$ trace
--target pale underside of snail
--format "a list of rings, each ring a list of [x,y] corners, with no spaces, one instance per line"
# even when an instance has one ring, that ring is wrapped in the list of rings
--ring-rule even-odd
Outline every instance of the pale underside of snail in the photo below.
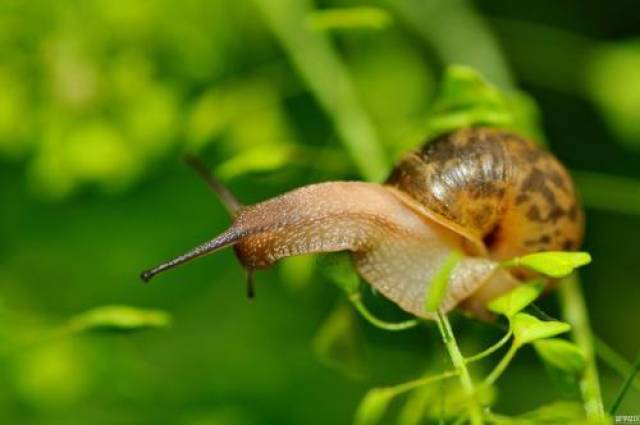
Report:
[[[224,233],[184,254],[142,274],[143,280],[147,281],[156,274],[224,247],[233,246],[242,265],[248,272],[250,281],[253,270],[269,267],[281,258],[306,254],[345,251],[351,252],[358,274],[374,288],[407,312],[423,318],[433,318],[433,314],[424,311],[424,302],[434,276],[454,250],[462,253],[463,257],[453,270],[440,308],[444,312],[459,307],[480,317],[487,317],[486,302],[518,285],[525,276],[521,271],[509,271],[499,266],[501,260],[533,252],[552,250],[576,250],[581,243],[583,232],[583,214],[571,179],[564,167],[549,153],[538,148],[533,143],[507,131],[488,128],[468,128],[439,137],[401,159],[384,184],[340,181],[314,184],[300,188],[252,206],[242,206],[214,180],[209,181],[226,201],[233,217],[233,224]]]

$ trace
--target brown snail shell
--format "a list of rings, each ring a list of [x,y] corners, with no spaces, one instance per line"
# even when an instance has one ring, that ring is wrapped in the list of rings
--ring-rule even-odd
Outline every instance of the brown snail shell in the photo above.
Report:
[[[577,249],[581,242],[583,231],[583,216],[572,180],[563,166],[551,154],[540,149],[531,142],[503,130],[481,128],[464,130],[444,136],[405,156],[394,169],[386,184],[393,186],[420,204],[421,211],[432,219],[464,236],[478,253],[488,252],[490,257],[500,260],[536,251]]]
[[[405,310],[421,317],[431,318],[432,314],[424,312],[424,301],[433,277],[453,250],[464,253],[464,257],[453,270],[441,308],[447,312],[458,305],[481,316],[486,315],[485,302],[519,283],[518,277],[499,267],[499,260],[536,251],[576,249],[582,240],[583,214],[578,204],[574,186],[564,167],[550,154],[537,148],[534,144],[506,131],[486,128],[469,128],[440,137],[404,157],[397,165],[384,185],[360,182],[330,182],[310,185],[257,204],[233,209],[234,221],[230,228],[221,235],[183,255],[142,274],[144,281],[160,272],[223,247],[233,245],[239,260],[248,271],[269,266],[283,257],[322,252],[351,251],[359,274],[376,289]]]

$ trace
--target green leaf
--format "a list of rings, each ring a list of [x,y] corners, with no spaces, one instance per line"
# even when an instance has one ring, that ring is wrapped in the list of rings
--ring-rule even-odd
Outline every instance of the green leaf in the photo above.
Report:
[[[150,328],[160,328],[168,326],[171,322],[171,318],[166,312],[155,310],[141,309],[129,306],[113,305],[108,305],[94,308],[70,319],[68,325],[69,329],[77,332],[94,330],[113,331],[119,332],[140,330]]]
[[[586,367],[586,359],[581,349],[575,344],[565,340],[559,339],[546,339],[533,342],[534,348],[543,360],[547,371],[552,381],[563,397],[571,398],[580,396],[580,380]]]
[[[510,319],[511,318],[535,300],[541,293],[544,287],[544,281],[540,280],[534,280],[532,281],[518,286],[509,292],[491,301],[488,305],[489,310],[495,313],[503,315]]]
[[[514,258],[504,263],[504,267],[514,267],[523,266],[554,278],[559,278],[567,276],[572,273],[575,269],[591,262],[591,257],[589,253],[585,252],[575,252],[547,251]]]
[[[365,366],[362,339],[355,322],[354,312],[350,305],[341,300],[336,306],[318,330],[313,340],[314,352],[323,363],[338,370],[351,377],[358,378],[364,376]]]
[[[485,81],[479,73],[471,68],[457,65],[449,67],[446,71],[439,94],[430,110],[427,126],[427,139],[433,139],[439,135],[466,127],[486,126],[509,129],[528,137],[535,138],[540,135],[537,129],[537,109],[532,102],[523,96],[518,94],[507,95]]]
[[[584,410],[580,403],[569,401],[556,401],[538,408],[516,417],[516,423],[543,424],[583,424],[584,416]]]
[[[265,172],[277,170],[289,164],[294,154],[294,149],[290,146],[283,144],[271,144],[269,145],[261,145],[245,149],[228,160],[222,163],[217,167],[216,172],[224,181],[250,172]]]
[[[523,313],[517,313],[512,320],[512,324],[514,333],[515,343],[520,346],[537,340],[551,337],[569,331],[572,327],[567,323],[556,321],[542,321],[531,315]]]
[[[331,253],[323,257],[321,265],[324,274],[334,283],[348,294],[356,293],[359,289],[360,279],[354,269],[350,254],[345,252]]]
[[[586,69],[586,80],[588,93],[600,110],[606,122],[617,137],[612,137],[612,141],[623,143],[628,148],[638,152],[640,148],[640,75],[637,71],[640,66],[640,43],[637,38],[629,41],[601,44],[592,53]]]
[[[577,375],[582,373],[586,366],[586,359],[581,349],[575,343],[560,339],[546,339],[533,342],[537,352],[545,362],[557,368],[569,373]]]
[[[429,286],[429,290],[426,297],[424,307],[426,312],[433,312],[437,310],[445,294],[451,274],[453,270],[463,257],[458,251],[452,251],[447,257],[436,273]]]
[[[452,380],[447,383],[427,385],[419,388],[413,391],[400,411],[397,423],[399,425],[417,425],[425,423],[424,419],[427,418],[434,420],[441,419],[453,419],[461,416],[467,414],[467,405],[469,397],[458,381]],[[494,404],[496,397],[496,391],[494,386],[480,386],[476,388],[475,395],[478,401],[484,406],[490,406]]]
[[[367,393],[359,405],[356,412],[354,423],[354,425],[371,425],[379,422],[387,410],[389,404],[396,394],[392,391],[385,388],[374,388]]]
[[[377,30],[387,28],[392,22],[392,18],[390,14],[383,9],[374,7],[353,7],[351,8],[338,8],[319,10],[315,10],[307,15],[306,24],[308,28],[315,30],[354,29],[364,28]]]
[[[423,423],[423,418],[427,416],[430,407],[435,407],[438,411],[438,416],[445,418],[443,403],[446,399],[448,391],[444,391],[444,385],[429,385],[417,389],[411,392],[399,413],[397,423],[399,425],[418,425]]]

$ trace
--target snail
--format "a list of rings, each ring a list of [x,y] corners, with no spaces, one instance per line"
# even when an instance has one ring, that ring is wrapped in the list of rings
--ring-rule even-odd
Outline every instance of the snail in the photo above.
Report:
[[[248,291],[252,294],[252,271],[268,267],[285,257],[315,253],[350,251],[357,271],[372,287],[406,311],[418,317],[432,319],[434,315],[424,310],[424,300],[432,280],[449,255],[456,251],[463,255],[452,271],[440,308],[443,313],[458,307],[480,317],[487,317],[486,303],[521,283],[525,277],[522,271],[501,268],[500,261],[537,251],[577,249],[582,241],[584,217],[573,182],[565,169],[556,158],[530,141],[506,130],[479,127],[464,129],[440,136],[402,157],[384,184],[350,181],[336,181],[308,185],[251,206],[243,206],[219,183],[209,176],[208,181],[224,202],[233,217],[232,225],[220,235],[184,254],[143,273],[141,277],[145,282],[159,273],[222,248],[232,246],[248,277]],[[207,170],[196,163],[199,172],[207,177]]]

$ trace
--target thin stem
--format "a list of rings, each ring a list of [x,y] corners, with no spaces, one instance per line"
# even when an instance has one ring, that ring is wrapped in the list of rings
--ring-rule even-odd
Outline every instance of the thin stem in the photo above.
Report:
[[[378,328],[390,331],[400,331],[410,329],[417,326],[420,322],[416,319],[411,319],[401,322],[390,322],[384,321],[374,316],[363,303],[359,292],[356,292],[349,295],[349,299],[356,309],[363,317],[367,321]]]
[[[326,36],[317,32],[308,30],[304,25],[305,19],[313,10],[310,2],[295,0],[254,0],[271,30],[282,45],[287,55],[311,93],[333,122],[340,139],[361,175],[368,181],[380,181],[387,175],[389,167],[383,144],[367,111],[361,104],[346,66],[332,44]]]
[[[479,425],[483,423],[482,410],[475,396],[475,389],[468,370],[465,364],[465,360],[460,351],[452,331],[451,326],[446,316],[439,309],[437,312],[437,324],[453,365],[458,374],[463,389],[470,400],[469,409],[470,421],[472,425]]]
[[[572,327],[572,338],[584,353],[586,361],[586,368],[580,382],[580,388],[587,418],[596,422],[604,423],[605,417],[594,350],[593,337],[584,299],[577,275],[574,273],[558,285],[564,318]]]
[[[437,375],[430,376],[411,381],[404,383],[391,387],[384,388],[396,396],[400,394],[428,384],[446,379],[458,375],[458,372],[454,370],[449,370],[451,371],[446,371]]]
[[[572,170],[572,176],[580,189],[584,204],[588,207],[594,209],[638,216],[640,213],[640,180],[612,175],[584,171]]]
[[[514,357],[520,346],[514,342],[510,347],[506,354],[492,371],[486,378],[483,384],[487,386],[493,385],[506,369]]]
[[[449,64],[464,63],[482,72],[490,81],[494,82],[500,87],[506,89],[514,88],[513,78],[502,52],[502,48],[498,46],[492,32],[486,24],[484,19],[475,12],[469,2],[459,1],[441,1],[433,2],[411,1],[393,1],[389,0],[385,3],[396,10],[400,17],[405,20],[409,27],[417,33],[424,42],[434,49],[442,63]],[[453,38],[449,23],[454,20],[466,31],[458,31]]]
[[[611,416],[615,414],[625,395],[629,389],[635,377],[640,371],[640,353],[631,371],[627,377],[613,403],[609,412]]]
[[[496,343],[481,352],[469,357],[465,358],[465,363],[468,364],[478,361],[487,357],[492,354],[503,346],[508,342],[511,337],[513,332],[510,328],[509,331]]]
[[[618,353],[604,341],[596,335],[593,335],[595,352],[598,357],[608,366],[622,377],[628,376],[631,372],[632,368],[632,364],[626,359]],[[633,381],[633,385],[635,389],[640,391],[640,377],[636,377]]]
[[[461,425],[465,423],[468,418],[466,415],[462,415],[464,416],[460,416],[453,424],[454,425]]]

